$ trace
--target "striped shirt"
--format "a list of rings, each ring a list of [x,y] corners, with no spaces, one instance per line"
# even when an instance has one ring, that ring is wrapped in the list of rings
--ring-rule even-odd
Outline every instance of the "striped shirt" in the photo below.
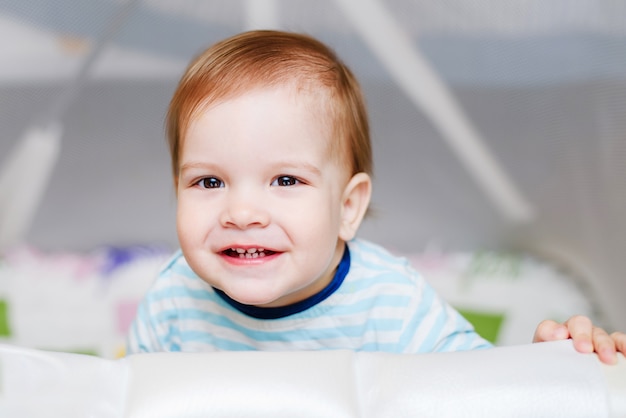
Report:
[[[490,347],[489,343],[479,336],[465,319],[441,298],[409,264],[406,259],[395,257],[381,247],[363,240],[357,239],[349,242],[335,278],[322,297],[313,297],[315,304],[294,309],[287,307],[284,315],[277,314],[276,308],[267,316],[261,307],[249,312],[200,279],[190,268],[180,251],[175,254],[160,274],[140,305],[128,337],[128,353],[163,351],[184,351],[189,352],[239,350],[261,350],[265,351],[347,349],[355,351],[376,351],[396,353],[420,353],[464,350]]]

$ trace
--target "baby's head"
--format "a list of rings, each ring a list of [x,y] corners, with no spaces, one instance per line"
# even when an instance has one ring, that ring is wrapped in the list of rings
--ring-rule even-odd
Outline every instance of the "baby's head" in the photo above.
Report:
[[[213,45],[192,61],[183,76],[171,101],[167,118],[167,130],[174,180],[178,179],[180,167],[180,153],[190,122],[207,107],[240,95],[252,90],[282,85],[290,85],[319,99],[319,122],[331,129],[333,141],[329,144],[331,153],[343,163],[351,175],[361,172],[371,175],[373,167],[368,121],[363,95],[360,86],[351,72],[326,45],[306,35],[275,31],[250,31],[228,38]]]
[[[168,116],[168,130],[177,196],[177,231],[182,251],[192,270],[205,281],[240,303],[259,306],[285,306],[311,297],[329,284],[344,253],[345,243],[355,236],[370,200],[372,162],[366,113],[360,88],[350,72],[326,46],[307,36],[271,31],[254,31],[235,36],[212,46],[191,63],[172,99]]]

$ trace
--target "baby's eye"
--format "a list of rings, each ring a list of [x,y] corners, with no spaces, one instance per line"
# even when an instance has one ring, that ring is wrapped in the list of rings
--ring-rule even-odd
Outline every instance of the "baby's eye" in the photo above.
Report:
[[[220,188],[224,187],[224,182],[217,178],[213,177],[207,177],[198,181],[196,184],[202,188],[208,189],[213,188]]]
[[[273,186],[292,186],[297,184],[301,182],[296,178],[292,176],[279,176],[270,184]]]

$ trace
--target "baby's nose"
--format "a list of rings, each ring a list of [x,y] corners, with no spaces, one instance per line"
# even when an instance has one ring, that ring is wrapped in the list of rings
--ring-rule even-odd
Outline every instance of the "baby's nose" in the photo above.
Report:
[[[226,208],[222,213],[221,222],[224,227],[234,227],[240,229],[244,229],[254,227],[261,227],[266,226],[269,222],[269,212],[263,205],[261,200],[257,197],[248,194],[246,195],[233,196],[230,200]]]

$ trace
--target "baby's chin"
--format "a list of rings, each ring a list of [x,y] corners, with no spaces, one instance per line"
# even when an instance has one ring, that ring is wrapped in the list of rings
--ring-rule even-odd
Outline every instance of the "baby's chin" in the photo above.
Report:
[[[289,298],[271,291],[262,291],[257,288],[255,292],[248,288],[242,291],[238,289],[227,289],[220,289],[232,299],[241,304],[263,308],[279,307],[288,305],[295,302],[288,302]]]

